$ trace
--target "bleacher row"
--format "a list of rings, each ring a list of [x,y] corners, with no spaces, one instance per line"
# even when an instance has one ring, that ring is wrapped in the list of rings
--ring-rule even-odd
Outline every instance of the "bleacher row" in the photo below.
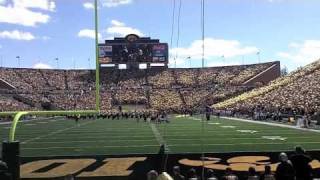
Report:
[[[240,112],[244,114],[252,113],[257,107],[265,113],[272,112],[294,111],[298,111],[302,114],[312,114],[320,111],[320,59],[311,64],[292,72],[286,76],[282,77],[270,82],[268,85],[258,88],[222,102],[215,104],[214,107],[220,109],[227,109],[234,112]]]
[[[217,67],[209,68],[171,69],[151,69],[143,70],[129,69],[125,70],[107,69],[101,69],[100,79],[101,89],[101,109],[107,111],[121,104],[141,104],[153,109],[158,110],[182,111],[182,110],[195,107],[201,104],[212,104],[246,91],[252,87],[241,86],[246,81],[274,64],[275,62],[236,66]],[[0,87],[0,103],[1,111],[20,110],[37,110],[41,109],[74,110],[94,109],[95,105],[95,70],[51,70],[29,69],[0,68],[0,81],[4,82],[14,87],[13,89]]]

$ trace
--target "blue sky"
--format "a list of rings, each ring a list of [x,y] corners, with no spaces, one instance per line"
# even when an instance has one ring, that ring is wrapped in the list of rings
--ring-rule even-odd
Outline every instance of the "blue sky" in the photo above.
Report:
[[[205,42],[206,66],[216,66],[249,63],[257,63],[259,58],[256,52],[260,52],[260,62],[280,60],[282,65],[291,70],[319,59],[320,55],[320,14],[318,9],[320,1],[314,0],[206,0],[205,5]],[[0,0],[0,59],[4,67],[18,67],[18,61],[16,57],[20,55],[21,67],[39,67],[56,68],[57,64],[55,59],[58,58],[59,68],[93,68],[95,59],[93,32],[94,26],[93,17],[92,0]],[[136,33],[142,36],[150,36],[170,44],[173,4],[174,0],[99,0],[99,25],[100,41],[111,38],[124,36],[128,33]],[[200,0],[182,0],[180,22],[180,40],[177,48],[177,20],[178,8],[180,0],[175,0],[176,4],[173,44],[171,48],[171,68],[176,60],[177,67],[189,67],[189,61],[187,57],[191,56],[191,63],[193,67],[201,67],[200,52],[201,54]]]

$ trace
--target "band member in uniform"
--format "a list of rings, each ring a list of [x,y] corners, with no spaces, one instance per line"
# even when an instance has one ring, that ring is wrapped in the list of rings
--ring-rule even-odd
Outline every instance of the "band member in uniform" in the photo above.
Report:
[[[211,108],[208,106],[206,106],[205,112],[206,116],[206,120],[209,121],[210,120],[211,112]]]

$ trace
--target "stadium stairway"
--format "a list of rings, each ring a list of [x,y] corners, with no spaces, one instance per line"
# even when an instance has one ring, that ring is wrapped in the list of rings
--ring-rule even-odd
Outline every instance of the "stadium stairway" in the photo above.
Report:
[[[47,87],[50,87],[50,83],[49,82],[48,77],[45,76],[43,72],[43,70],[39,69],[39,72],[41,76],[44,80]]]
[[[5,89],[12,90],[17,88],[8,82],[0,78],[0,87],[1,89]]]
[[[37,107],[39,108],[39,106],[37,106],[37,104],[31,100],[18,94],[15,94],[11,97],[16,100],[32,107]]]
[[[69,89],[68,80],[67,72],[65,70],[64,72],[64,80],[65,88],[68,90]]]
[[[246,81],[241,85],[246,86],[255,86],[256,83],[261,82],[264,84],[268,84],[266,83],[280,76],[280,62],[276,62],[276,63],[270,66],[270,67],[259,73],[253,77]],[[268,77],[267,79],[265,78]],[[263,82],[264,81],[266,82]]]

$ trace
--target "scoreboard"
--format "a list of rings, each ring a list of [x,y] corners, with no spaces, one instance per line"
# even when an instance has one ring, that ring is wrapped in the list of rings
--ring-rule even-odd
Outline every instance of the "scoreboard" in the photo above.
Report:
[[[140,63],[157,63],[168,64],[168,43],[160,43],[159,40],[146,37],[141,38],[138,36],[133,34],[129,34],[124,38],[114,38],[114,40],[106,40],[104,44],[99,44],[99,60],[100,64],[126,64],[131,63],[129,64],[135,63],[139,64]]]

